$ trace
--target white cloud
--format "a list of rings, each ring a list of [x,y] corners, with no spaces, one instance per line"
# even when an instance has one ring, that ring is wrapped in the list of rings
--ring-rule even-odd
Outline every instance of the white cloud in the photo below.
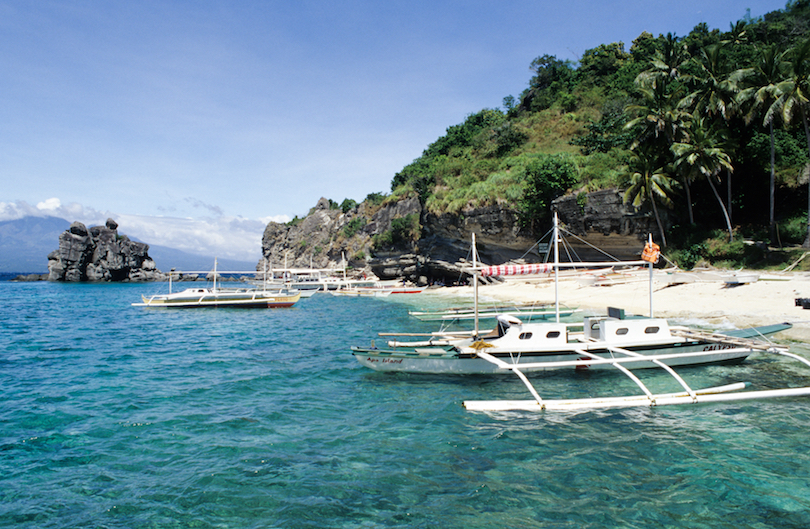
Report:
[[[101,212],[77,203],[62,204],[60,199],[53,197],[40,202],[33,206],[24,201],[0,202],[0,221],[14,220],[28,216],[44,217],[51,216],[65,219],[69,222],[79,221],[88,226],[103,225],[109,217],[118,222],[118,232],[152,245],[164,246],[191,253],[223,258],[251,261],[258,261],[261,255],[261,241],[264,230],[268,222],[288,222],[290,217],[283,215],[254,219],[219,215],[215,217],[183,218],[147,216]],[[218,211],[217,206],[205,204],[203,208],[210,212]]]
[[[4,221],[20,219],[27,216],[42,217],[51,216],[65,219],[70,222],[77,221],[87,224],[103,224],[109,218],[115,215],[109,212],[101,212],[74,202],[63,205],[60,199],[55,197],[39,202],[34,207],[24,201],[8,202],[0,202],[0,220]]]
[[[261,257],[261,241],[266,222],[238,217],[197,218],[150,217],[124,214],[115,219],[119,225],[119,233],[127,234],[149,244],[169,247],[196,254],[210,255],[216,257],[254,261]]]
[[[38,210],[43,211],[53,211],[59,209],[61,206],[61,201],[57,198],[50,198],[46,200],[37,204],[36,206]]]

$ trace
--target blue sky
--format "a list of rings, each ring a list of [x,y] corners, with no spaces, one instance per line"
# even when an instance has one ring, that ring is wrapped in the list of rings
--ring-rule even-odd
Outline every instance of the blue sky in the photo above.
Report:
[[[506,95],[519,96],[530,80],[529,63],[543,53],[576,61],[586,49],[622,40],[627,48],[641,32],[686,34],[699,22],[724,30],[748,12],[755,17],[786,6],[784,0],[702,0],[438,1],[359,0],[349,1],[151,1],[0,1],[0,176],[0,221],[28,214],[50,214],[94,225],[111,216],[119,222],[119,231],[151,243],[231,258],[257,259],[265,222],[305,215],[320,197],[362,200],[370,192],[389,192],[391,178],[450,127],[480,109],[500,107]]]

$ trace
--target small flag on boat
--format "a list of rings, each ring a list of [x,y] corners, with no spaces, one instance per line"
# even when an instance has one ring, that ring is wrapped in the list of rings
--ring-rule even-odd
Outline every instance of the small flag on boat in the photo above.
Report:
[[[660,254],[660,246],[650,241],[645,244],[644,250],[641,255],[641,259],[654,264],[658,262]]]

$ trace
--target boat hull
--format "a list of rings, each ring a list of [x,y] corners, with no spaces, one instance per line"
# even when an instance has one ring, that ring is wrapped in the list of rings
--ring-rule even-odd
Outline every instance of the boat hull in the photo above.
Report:
[[[467,354],[441,348],[418,348],[414,350],[387,350],[353,347],[351,351],[360,364],[377,371],[402,372],[425,374],[457,374],[464,375],[510,373],[511,370],[502,368],[486,360]],[[693,353],[689,355],[663,360],[664,364],[674,367],[681,366],[715,364],[730,364],[742,362],[752,352],[749,348],[721,346],[717,344],[695,343],[690,344],[662,346],[655,348],[648,347],[632,352],[646,356]],[[540,372],[563,369],[589,370],[616,369],[610,362],[599,363],[577,351],[557,351],[514,354],[504,353],[489,353],[509,364],[542,364],[520,369],[525,372]],[[628,369],[661,368],[653,362],[647,360],[622,363]],[[579,365],[563,367],[552,366],[544,367],[542,363],[574,362],[579,361]],[[603,348],[587,351],[603,358],[611,358],[611,353]],[[613,359],[624,355],[612,355]]]
[[[160,296],[154,296],[150,298],[142,296],[143,303],[133,303],[133,306],[152,308],[171,308],[175,309],[196,308],[290,308],[300,299],[300,293],[289,294],[261,291],[252,291],[248,290],[234,292],[214,291],[199,289],[191,289],[184,292]]]

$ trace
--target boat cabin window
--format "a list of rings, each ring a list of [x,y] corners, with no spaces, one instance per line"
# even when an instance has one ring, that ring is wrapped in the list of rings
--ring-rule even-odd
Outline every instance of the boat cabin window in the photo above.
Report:
[[[655,326],[651,326],[653,327],[649,327],[645,328],[645,334],[655,334],[659,332],[659,327]]]
[[[519,339],[523,340],[527,340],[531,338],[532,337],[532,333],[530,332],[524,332],[519,335]]]
[[[559,337],[561,333],[558,331],[551,331],[547,333],[546,338],[552,339],[557,338]]]
[[[616,330],[616,334],[619,335],[624,335],[628,334],[629,330],[628,328],[620,328]]]

